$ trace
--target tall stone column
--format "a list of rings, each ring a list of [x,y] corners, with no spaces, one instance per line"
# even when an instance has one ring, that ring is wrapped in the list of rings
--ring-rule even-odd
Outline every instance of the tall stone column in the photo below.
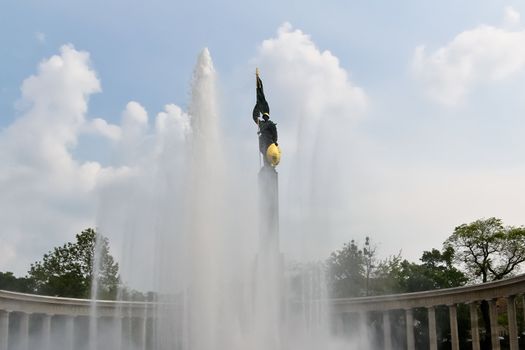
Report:
[[[435,308],[436,307],[432,306],[427,309],[428,315],[428,319],[429,341],[429,349],[432,350],[437,350],[437,340],[436,327]]]
[[[479,324],[478,319],[478,302],[474,302],[469,304],[470,318],[471,331],[472,343],[472,350],[480,350]]]
[[[384,349],[387,350],[392,350],[391,328],[390,319],[390,315],[389,310],[385,310],[382,315],[383,319],[383,329],[384,345]]]
[[[0,350],[8,350],[8,346],[9,326],[9,312],[4,310],[0,310]]]
[[[510,350],[518,350],[518,332],[517,328],[516,315],[515,296],[509,296],[507,299],[507,310],[508,324],[509,336]]]
[[[75,350],[75,326],[74,328],[75,320],[75,316],[68,315],[66,316],[65,317],[65,349],[68,350]]]
[[[459,350],[459,338],[458,333],[457,312],[457,306],[454,304],[448,306],[449,312],[450,325],[451,333],[451,344],[452,350]]]
[[[414,326],[413,310],[411,309],[407,309],[405,310],[406,318],[406,332],[407,350],[415,350]]]
[[[44,350],[51,350],[50,342],[51,338],[51,321],[52,315],[48,314],[44,314],[42,321],[41,336],[42,334],[42,345]]]
[[[123,335],[123,325],[122,318],[119,314],[113,318],[114,344],[114,348],[115,350],[119,350],[123,349],[123,341],[122,343]]]
[[[368,315],[366,311],[360,311],[359,314],[359,336],[361,348],[364,349],[371,347],[370,340],[368,329]]]
[[[19,349],[22,350],[28,350],[29,344],[29,316],[31,316],[27,313],[21,313],[20,319],[19,332]]]
[[[139,320],[139,322],[137,330],[137,345],[139,350],[145,350],[146,348],[146,324],[147,318],[145,317],[141,317],[137,320]]]
[[[122,335],[121,350],[127,350],[131,348],[132,344],[132,318],[128,316],[122,318]]]
[[[492,350],[500,350],[500,345],[498,329],[499,325],[498,323],[497,310],[496,301],[497,300],[493,299],[488,301],[489,306],[490,320],[490,328],[491,336]]]
[[[523,324],[525,324],[525,294],[523,294],[521,298],[522,303],[523,317]],[[521,331],[525,332],[525,328],[524,330]]]

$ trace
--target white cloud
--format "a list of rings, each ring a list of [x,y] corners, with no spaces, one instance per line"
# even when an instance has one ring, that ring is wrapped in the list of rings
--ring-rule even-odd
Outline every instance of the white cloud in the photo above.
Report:
[[[263,41],[259,49],[259,55],[255,63],[260,66],[265,86],[271,87],[267,90],[267,97],[270,101],[271,115],[280,125],[279,131],[284,134],[283,140],[287,140],[287,152],[294,150],[297,142],[304,143],[298,137],[297,130],[301,130],[300,137],[305,139],[314,137],[318,130],[319,123],[329,123],[343,121],[354,121],[359,119],[366,109],[368,98],[362,89],[349,80],[349,73],[340,64],[338,58],[328,51],[320,51],[310,37],[298,29],[294,30],[289,23],[285,23],[278,30],[277,37]]]
[[[0,219],[3,228],[0,234],[0,270],[12,270],[20,274],[29,269],[29,264],[39,258],[51,248],[70,240],[83,228],[96,226],[97,200],[100,194],[118,192],[122,200],[131,186],[145,186],[151,179],[151,165],[158,153],[175,135],[179,138],[189,130],[188,116],[175,105],[167,105],[166,110],[157,116],[156,129],[150,130],[147,111],[137,102],[129,102],[122,114],[122,125],[114,125],[101,118],[89,119],[87,114],[90,95],[101,91],[100,81],[91,66],[89,54],[75,49],[71,44],[60,47],[60,53],[42,61],[39,65],[37,73],[24,80],[21,88],[22,96],[17,104],[22,115],[0,133]],[[103,168],[96,160],[78,161],[73,155],[82,133],[89,133],[101,136],[113,142],[106,146],[114,147],[118,151],[112,159],[112,165]],[[119,192],[118,187],[123,183],[132,184]]]
[[[122,133],[120,126],[112,124],[109,124],[106,120],[99,118],[95,118],[94,120],[88,121],[84,129],[85,132],[97,134],[101,135],[113,141],[117,141],[120,140]]]
[[[173,104],[169,104],[165,106],[165,111],[159,113],[156,118],[155,125],[156,133],[164,139],[184,140],[191,132],[190,117],[187,113],[183,112],[181,108]]]
[[[367,98],[362,89],[356,86],[350,81],[348,72],[340,66],[339,59],[329,51],[323,51],[319,50],[309,36],[297,29],[293,29],[290,23],[286,23],[279,28],[276,38],[265,40],[259,48],[259,62],[261,66],[263,76],[269,76],[270,82],[287,91],[286,100],[292,99],[290,106],[294,106],[298,116],[306,113],[308,117],[319,119],[324,117],[329,118],[328,109],[337,115],[342,115],[346,118],[355,118],[361,115],[367,105]]]
[[[521,18],[520,13],[510,6],[506,6],[504,10],[504,23],[509,26],[513,26],[519,24]]]
[[[21,86],[22,97],[19,103],[23,114],[0,133],[0,202],[0,218],[4,228],[0,234],[0,240],[17,251],[17,261],[8,261],[2,269],[26,269],[37,251],[41,254],[58,242],[62,242],[64,237],[69,237],[89,222],[93,214],[93,204],[91,195],[96,183],[96,178],[101,169],[100,165],[95,162],[82,163],[75,160],[69,152],[77,145],[78,135],[86,120],[85,116],[90,95],[100,91],[100,83],[95,73],[90,67],[89,54],[75,50],[72,45],[66,45],[60,48],[60,54],[40,62],[37,74],[26,79]]]
[[[525,47],[523,43],[525,39],[525,29],[514,30],[485,25],[481,25],[476,28],[459,33],[451,42],[431,53],[427,53],[426,46],[420,46],[416,48],[413,60],[413,71],[416,79],[421,81],[430,97],[445,105],[454,105],[460,101],[478,84],[487,83],[510,78],[522,71],[525,66]],[[516,24],[519,19],[519,13],[510,8],[506,8],[506,20]]]
[[[83,128],[89,95],[100,91],[100,85],[95,73],[90,67],[88,53],[76,51],[71,45],[61,47],[61,54],[44,61],[39,66],[38,74],[30,77],[22,83],[22,99],[19,103],[25,107],[23,114],[0,135],[0,157],[6,164],[15,164],[27,171],[27,175],[39,179],[47,177],[65,190],[69,190],[80,185],[72,174],[77,172],[80,165],[71,156],[69,150],[76,145],[79,131]],[[7,169],[7,178],[11,177],[13,181],[21,181],[13,167]]]
[[[147,111],[138,102],[132,101],[126,105],[126,108],[122,115],[124,128],[126,128],[140,133],[147,128],[148,124],[148,118]]]

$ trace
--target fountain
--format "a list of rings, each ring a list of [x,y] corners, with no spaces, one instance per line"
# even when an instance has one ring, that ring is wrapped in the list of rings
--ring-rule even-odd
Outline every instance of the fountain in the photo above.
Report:
[[[319,348],[319,336],[329,336],[329,324],[325,305],[318,300],[326,299],[326,289],[319,274],[302,279],[303,289],[300,296],[292,300],[283,256],[279,249],[278,186],[278,172],[272,167],[262,167],[259,176],[259,199],[243,198],[234,187],[239,176],[226,166],[221,134],[215,88],[215,73],[209,51],[204,49],[198,59],[193,76],[189,109],[189,128],[183,132],[178,131],[178,139],[159,144],[156,164],[149,164],[151,181],[146,189],[134,185],[135,191],[118,207],[126,207],[124,215],[112,215],[112,209],[105,210],[98,228],[111,235],[119,231],[125,243],[121,259],[121,270],[124,276],[141,276],[155,292],[156,298],[149,311],[156,320],[154,324],[128,325],[128,329],[148,328],[149,339],[144,340],[145,344],[130,344],[139,348],[197,350],[226,349],[240,349],[267,350]],[[119,342],[100,334],[101,325],[92,324],[91,349],[106,348],[100,341],[103,337],[109,349]],[[98,320],[94,304],[92,322]],[[126,218],[116,225],[113,217]],[[250,222],[239,225],[246,217],[254,219]]]

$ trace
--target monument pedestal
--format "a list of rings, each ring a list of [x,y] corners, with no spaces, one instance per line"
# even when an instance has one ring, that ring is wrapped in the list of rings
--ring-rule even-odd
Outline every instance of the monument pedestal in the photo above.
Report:
[[[263,166],[260,171],[258,176],[259,188],[259,249],[260,253],[266,252],[267,253],[271,252],[277,254],[279,251],[279,211],[278,174],[274,167],[267,166]]]

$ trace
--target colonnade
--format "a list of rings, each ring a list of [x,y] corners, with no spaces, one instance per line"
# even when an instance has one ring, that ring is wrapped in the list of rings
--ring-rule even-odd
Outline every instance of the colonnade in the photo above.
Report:
[[[415,349],[420,340],[421,334],[415,332],[417,324],[421,330],[422,313],[428,328],[425,335],[430,350],[438,350],[438,332],[437,311],[445,308],[448,312],[449,339],[452,350],[459,350],[460,343],[458,319],[459,307],[469,315],[469,330],[473,350],[479,350],[482,331],[490,332],[493,350],[499,350],[501,326],[497,317],[505,313],[507,321],[504,327],[510,350],[518,350],[518,325],[516,305],[525,305],[525,274],[500,281],[471,286],[423,292],[347,299],[331,299],[329,303],[336,333],[346,333],[344,318],[351,314],[361,320],[358,333],[365,338],[370,329],[367,323],[373,313],[377,321],[381,347],[386,350]],[[79,350],[88,349],[108,350],[129,349],[133,342],[133,348],[144,350],[154,347],[151,343],[154,322],[159,318],[154,314],[157,304],[149,302],[123,302],[101,301],[49,297],[0,291],[0,350],[28,350],[35,341],[39,349],[48,350],[58,348]],[[480,306],[482,302],[486,303],[490,320],[490,329],[483,329],[480,317]],[[401,324],[404,328],[402,347],[395,341]],[[93,344],[94,340],[102,343]],[[55,346],[58,341],[61,347]]]
[[[436,317],[436,308],[443,308],[448,311],[449,341],[452,350],[459,350],[460,344],[458,321],[458,307],[465,304],[468,308],[469,322],[469,332],[472,350],[481,350],[481,332],[490,332],[491,350],[501,350],[500,337],[502,332],[505,333],[507,345],[510,350],[519,350],[519,338],[517,314],[517,303],[523,308],[525,304],[525,275],[494,282],[471,286],[454,288],[423,292],[371,297],[344,299],[336,299],[332,301],[332,310],[339,325],[335,331],[340,334],[348,331],[343,324],[346,315],[357,315],[360,323],[366,323],[370,314],[380,314],[382,334],[380,344],[385,350],[400,349],[399,344],[393,344],[392,315],[402,313],[405,327],[404,334],[403,348],[410,350],[415,350],[416,342],[415,325],[421,325],[422,321],[415,318],[415,310],[419,310],[418,315],[422,314],[421,310],[425,310],[423,318],[428,327],[425,331],[429,349],[438,350],[438,342],[444,339],[438,339]],[[490,322],[490,329],[484,328],[480,318],[482,301],[487,303]],[[506,315],[506,325],[500,325],[498,320],[500,315]],[[523,313],[525,319],[525,309]]]
[[[58,348],[75,350],[84,349],[107,349],[115,350],[132,348],[142,350],[147,350],[147,325],[153,318],[154,303],[142,302],[131,302],[93,301],[80,299],[47,297],[13,292],[0,291],[0,350],[26,350],[34,348],[45,350],[50,350]],[[101,340],[104,344],[92,344]]]

